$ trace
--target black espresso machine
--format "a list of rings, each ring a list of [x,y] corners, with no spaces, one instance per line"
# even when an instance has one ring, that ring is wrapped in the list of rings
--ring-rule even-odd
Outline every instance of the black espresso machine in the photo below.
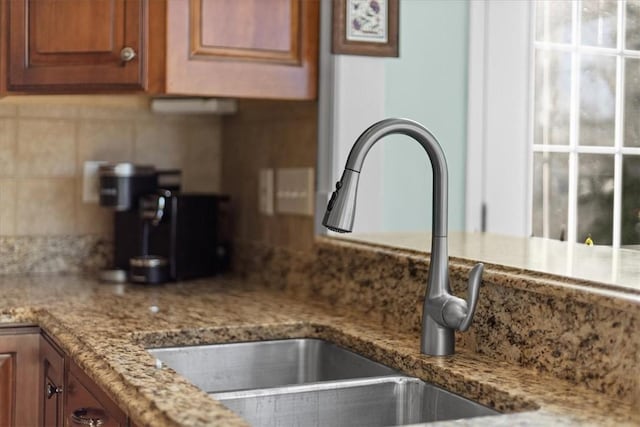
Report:
[[[116,281],[127,280],[138,283],[157,283],[211,276],[227,271],[230,261],[230,240],[228,234],[228,196],[212,194],[192,194],[179,192],[179,182],[175,183],[175,176],[179,176],[179,171],[158,171],[152,166],[127,163],[101,165],[99,169],[100,191],[100,205],[114,209],[114,252],[112,268],[102,271],[103,280]]]

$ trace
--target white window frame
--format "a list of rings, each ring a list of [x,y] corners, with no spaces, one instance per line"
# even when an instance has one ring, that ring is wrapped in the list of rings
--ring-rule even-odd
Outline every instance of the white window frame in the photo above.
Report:
[[[617,31],[617,46],[613,48],[594,47],[581,45],[578,38],[581,33],[581,0],[573,2],[573,19],[576,24],[573,28],[573,39],[570,47],[547,42],[535,41],[534,47],[551,51],[564,51],[572,54],[572,78],[571,119],[570,145],[566,146],[554,146],[533,144],[533,152],[552,152],[569,154],[569,211],[567,229],[567,240],[575,243],[577,236],[577,216],[578,158],[578,154],[606,154],[614,156],[614,187],[612,244],[613,248],[619,248],[621,244],[622,175],[622,165],[623,155],[640,155],[640,147],[623,147],[623,135],[625,75],[625,58],[631,57],[640,58],[640,52],[625,50],[623,40],[625,36],[625,16],[626,0],[618,0]],[[579,146],[579,81],[578,76],[581,66],[581,54],[604,54],[616,58],[616,68],[615,133],[614,146]]]
[[[468,91],[467,152],[466,231],[484,231],[501,234],[524,236],[531,236],[531,131],[531,66],[533,58],[532,30],[531,26],[532,2],[518,0],[486,1],[469,1],[469,58]]]
[[[552,43],[535,41],[533,23],[535,1],[488,0],[470,3],[469,76],[466,220],[467,231],[483,231],[524,236],[531,236],[532,186],[532,158],[534,152],[556,152],[570,154],[567,237],[568,242],[577,242],[577,224],[578,154],[613,154],[615,163],[612,244],[613,248],[619,248],[621,243],[622,165],[623,155],[640,155],[640,147],[623,147],[624,87],[624,57],[640,57],[639,52],[623,50],[625,0],[620,0],[618,7],[618,38],[616,48],[606,48],[582,46],[579,42],[581,0],[575,0],[573,6],[574,32],[571,46],[559,46]],[[536,47],[572,52],[572,68],[571,129],[569,146],[554,146],[533,144],[533,66]],[[580,54],[605,53],[616,57],[615,146],[579,146],[579,90]]]

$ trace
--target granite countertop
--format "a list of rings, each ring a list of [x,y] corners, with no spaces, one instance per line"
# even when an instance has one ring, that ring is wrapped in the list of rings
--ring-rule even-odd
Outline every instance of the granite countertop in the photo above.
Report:
[[[608,246],[573,244],[556,240],[532,237],[528,238],[476,232],[451,232],[448,237],[449,255],[456,258],[485,262],[510,267],[570,278],[587,280],[610,286],[614,288],[640,291],[640,250],[624,249],[613,249]],[[348,241],[361,242],[394,248],[406,249],[426,253],[431,250],[431,232],[378,232],[369,233],[332,234],[333,237]]]
[[[157,367],[154,359],[143,349],[150,347],[301,337],[323,338],[336,343],[409,374],[429,381],[510,415],[498,418],[480,418],[456,422],[442,422],[435,425],[600,425],[639,425],[640,416],[631,404],[612,399],[605,395],[533,370],[516,367],[512,364],[461,349],[454,356],[442,358],[430,357],[419,353],[419,337],[414,333],[388,327],[362,313],[306,300],[239,279],[221,278],[151,287],[101,284],[92,279],[75,276],[4,277],[0,277],[0,324],[26,323],[38,325],[57,342],[116,403],[139,425],[167,426],[246,425],[244,421],[167,367]]]

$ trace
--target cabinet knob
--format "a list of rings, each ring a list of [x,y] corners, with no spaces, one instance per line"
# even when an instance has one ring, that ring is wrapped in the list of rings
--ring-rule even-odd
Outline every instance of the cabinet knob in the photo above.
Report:
[[[75,425],[95,427],[99,427],[106,423],[107,419],[107,416],[104,410],[97,408],[78,408],[71,413],[70,419],[72,424]]]
[[[131,47],[125,47],[121,50],[120,55],[120,57],[123,62],[128,62],[132,60],[136,57],[136,51]]]
[[[47,399],[51,399],[54,395],[62,393],[63,389],[62,387],[55,386],[54,384],[50,383],[48,383],[46,387],[46,393]]]

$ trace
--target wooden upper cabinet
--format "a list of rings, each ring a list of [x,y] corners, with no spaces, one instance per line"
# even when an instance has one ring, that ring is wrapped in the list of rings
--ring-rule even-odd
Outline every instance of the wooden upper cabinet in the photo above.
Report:
[[[143,0],[8,0],[8,11],[7,16],[9,32],[8,55],[8,90],[20,92],[36,91],[40,92],[55,91],[89,92],[95,90],[141,90],[145,88],[144,70],[145,56],[144,48],[145,18]]]
[[[318,29],[319,1],[313,0],[168,0],[167,9],[166,93],[253,98],[310,99],[316,98],[317,84]]]
[[[7,2],[3,1],[0,1],[0,98],[6,94],[6,88],[7,78],[6,65],[7,61],[6,60],[7,56],[6,52],[7,48],[7,39],[8,33],[5,29],[7,28]]]

